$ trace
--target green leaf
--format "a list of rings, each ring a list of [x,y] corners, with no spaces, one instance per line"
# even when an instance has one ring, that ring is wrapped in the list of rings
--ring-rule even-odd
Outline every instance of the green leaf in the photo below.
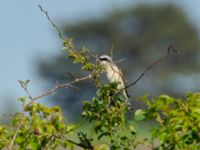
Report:
[[[135,120],[140,121],[145,119],[146,118],[145,114],[147,113],[143,110],[140,109],[136,110],[135,115]]]
[[[104,132],[102,133],[98,136],[98,140],[99,140],[104,136],[109,136],[111,134],[108,132]]]
[[[89,63],[85,64],[82,68],[82,70],[92,70],[94,66],[93,64]]]
[[[81,59],[77,58],[75,59],[74,59],[73,63],[76,64],[81,62]]]
[[[89,52],[89,49],[84,46],[83,45],[81,52],[82,53]]]
[[[23,103],[25,103],[27,99],[26,97],[20,97],[22,98],[17,99]]]

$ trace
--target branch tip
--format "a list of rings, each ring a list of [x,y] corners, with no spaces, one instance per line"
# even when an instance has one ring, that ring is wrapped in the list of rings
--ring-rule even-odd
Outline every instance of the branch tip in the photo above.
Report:
[[[170,44],[168,47],[167,52],[167,54],[163,57],[155,61],[148,66],[147,67],[139,76],[136,80],[125,87],[125,89],[126,89],[134,85],[140,81],[140,80],[146,73],[148,71],[155,65],[160,63],[166,60],[170,54],[171,51],[175,52],[175,54],[180,55],[180,53],[177,49],[176,51],[174,44]]]
[[[46,16],[48,20],[56,31],[57,31],[57,33],[60,39],[62,39],[62,41],[65,41],[65,39],[60,29],[54,22],[49,15],[47,11],[43,9],[41,5],[38,5],[39,8],[41,12],[43,12]]]

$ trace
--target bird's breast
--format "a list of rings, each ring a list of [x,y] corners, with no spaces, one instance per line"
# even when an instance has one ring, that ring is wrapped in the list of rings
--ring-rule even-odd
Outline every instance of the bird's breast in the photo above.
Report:
[[[118,82],[118,89],[122,89],[124,86],[123,80],[120,73],[119,69],[115,67],[108,67],[106,71],[107,77],[110,82]]]

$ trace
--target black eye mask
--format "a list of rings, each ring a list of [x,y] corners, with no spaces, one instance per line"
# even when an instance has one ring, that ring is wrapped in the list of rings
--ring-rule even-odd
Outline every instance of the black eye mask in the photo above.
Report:
[[[99,60],[104,61],[111,61],[106,58],[98,58]]]

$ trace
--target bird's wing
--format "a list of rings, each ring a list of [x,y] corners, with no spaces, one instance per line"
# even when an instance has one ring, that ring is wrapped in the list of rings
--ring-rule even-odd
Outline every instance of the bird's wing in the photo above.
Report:
[[[121,69],[119,69],[119,72],[124,84],[124,88],[127,99],[129,96],[128,92],[127,92],[125,78],[124,77]]]

